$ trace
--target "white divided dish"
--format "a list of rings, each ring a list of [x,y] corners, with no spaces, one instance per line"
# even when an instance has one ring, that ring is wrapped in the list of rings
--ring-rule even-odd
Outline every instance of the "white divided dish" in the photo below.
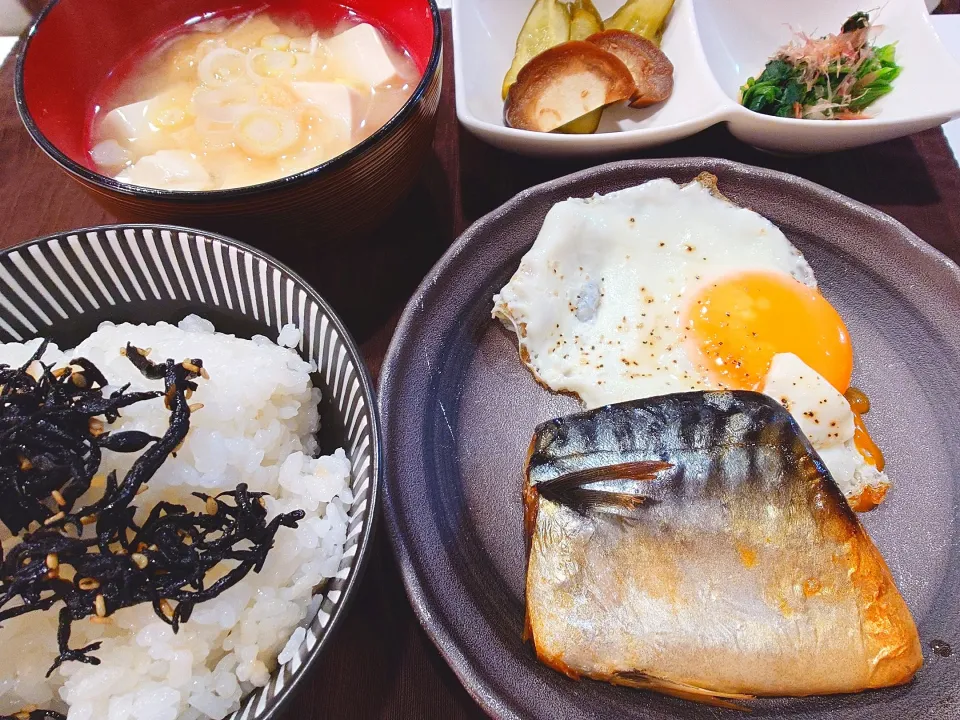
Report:
[[[833,151],[880,142],[940,125],[960,114],[960,65],[939,41],[923,0],[889,0],[878,9],[861,0],[677,0],[669,17],[661,48],[674,65],[674,91],[666,102],[637,111],[620,105],[606,110],[597,133],[590,135],[539,133],[505,127],[500,87],[513,58],[516,40],[533,0],[452,0],[457,115],[463,125],[482,140],[506,150],[534,156],[604,155],[656,146],[691,135],[719,122],[727,122],[733,135],[750,144],[776,152],[813,153]],[[891,93],[868,108],[869,118],[853,121],[784,119],[754,113],[739,105],[739,88],[749,77],[758,75],[778,48],[789,41],[794,30],[816,35],[838,32],[845,19],[859,10],[867,10],[879,28],[874,44],[897,43],[897,62],[904,68]],[[603,18],[612,15],[624,0],[594,0]]]

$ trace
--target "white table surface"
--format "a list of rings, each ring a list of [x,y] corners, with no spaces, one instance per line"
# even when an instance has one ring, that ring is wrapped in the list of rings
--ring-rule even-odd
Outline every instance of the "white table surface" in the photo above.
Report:
[[[943,42],[960,62],[960,15],[939,15],[931,18]],[[956,120],[943,126],[944,132],[956,159],[960,164],[960,120]],[[16,37],[0,37],[0,63],[11,50],[16,41]],[[451,0],[439,0],[438,4],[442,8],[449,7]]]

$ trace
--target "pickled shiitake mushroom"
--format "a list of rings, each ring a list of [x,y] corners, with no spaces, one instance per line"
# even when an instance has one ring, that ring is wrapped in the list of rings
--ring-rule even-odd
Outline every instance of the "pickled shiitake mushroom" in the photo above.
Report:
[[[503,84],[506,124],[511,127],[542,131],[583,134],[597,132],[604,106],[628,98],[630,107],[641,108],[666,100],[673,90],[673,65],[658,46],[674,0],[629,0],[605,23],[591,0],[536,0],[518,37],[516,53]],[[624,86],[611,62],[594,52],[582,50],[584,41],[615,57],[630,72],[633,91],[629,98],[622,97]],[[578,59],[573,57],[577,44],[586,55]],[[525,76],[524,85],[513,92],[511,86]]]
[[[630,71],[624,63],[614,55],[589,42],[581,41],[569,41],[541,53],[524,66],[510,90],[505,105],[505,122],[509,127],[544,132],[553,131],[582,116],[612,103],[630,99],[636,95],[637,89]]]
[[[636,88],[636,93],[631,100],[630,106],[636,108],[644,107],[667,100],[673,90],[673,65],[663,52],[651,41],[632,32],[614,29],[601,32],[586,38],[588,42],[614,55],[624,63],[629,70]]]

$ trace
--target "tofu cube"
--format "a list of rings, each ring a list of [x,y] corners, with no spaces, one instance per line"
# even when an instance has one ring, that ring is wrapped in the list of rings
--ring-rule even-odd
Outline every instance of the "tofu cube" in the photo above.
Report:
[[[132,156],[130,152],[113,139],[109,139],[99,143],[90,151],[90,155],[95,164],[102,168],[120,168],[125,166],[132,160]]]
[[[160,150],[154,154],[143,157],[133,165],[123,170],[116,178],[120,181],[142,186],[170,190],[193,191],[210,189],[210,177],[207,171],[190,152],[181,150]]]
[[[362,24],[353,27],[329,39],[325,43],[331,63],[338,75],[346,79],[375,87],[386,83],[395,78],[398,72],[390,58],[382,36],[374,27],[368,24]]]
[[[298,97],[303,101],[318,108],[324,116],[339,122],[342,136],[348,142],[352,142],[354,133],[363,117],[363,98],[357,90],[344,84],[332,82],[294,82],[290,84]]]
[[[107,113],[103,118],[100,128],[100,134],[105,138],[120,141],[135,141],[150,135],[153,131],[147,117],[147,111],[150,100],[145,100],[116,108]]]

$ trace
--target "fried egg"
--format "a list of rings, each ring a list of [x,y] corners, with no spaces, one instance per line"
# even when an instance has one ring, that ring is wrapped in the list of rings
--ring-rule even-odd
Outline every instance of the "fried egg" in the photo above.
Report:
[[[874,508],[883,500],[890,486],[889,478],[883,473],[882,456],[877,454],[871,441],[863,429],[863,421],[852,409],[848,401],[833,384],[792,353],[775,354],[761,391],[781,403],[792,415],[800,428],[821,457],[841,491],[845,494],[854,510],[866,511]]]
[[[767,392],[787,406],[851,499],[869,485],[880,499],[889,481],[853,441],[856,417],[842,393],[849,389],[854,353],[843,319],[818,290],[814,274],[804,257],[774,224],[755,212],[735,206],[718,193],[714,177],[706,174],[684,187],[664,178],[601,196],[559,202],[548,212],[538,237],[511,279],[494,298],[493,315],[517,334],[521,358],[540,383],[552,390],[576,394],[588,408],[659,395],[696,390],[746,389]],[[825,397],[831,414],[826,422],[842,422],[842,431],[835,438],[791,408],[807,408]]]

